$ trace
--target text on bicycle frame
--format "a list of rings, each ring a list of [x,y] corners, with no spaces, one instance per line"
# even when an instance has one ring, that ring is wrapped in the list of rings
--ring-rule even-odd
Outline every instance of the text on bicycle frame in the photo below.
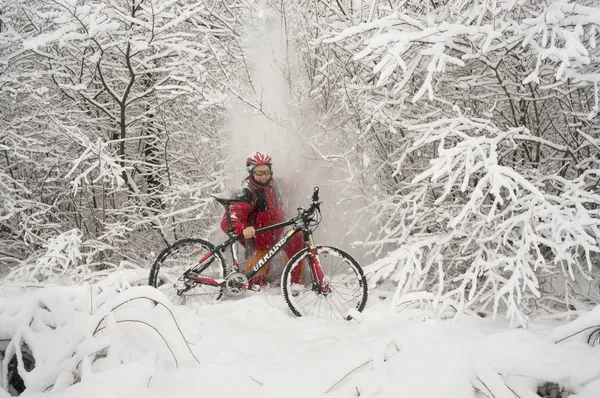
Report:
[[[269,252],[261,259],[259,261],[252,269],[254,272],[258,272],[270,259],[287,241],[294,233],[294,230],[291,230],[289,233],[284,236],[281,240],[277,242]]]

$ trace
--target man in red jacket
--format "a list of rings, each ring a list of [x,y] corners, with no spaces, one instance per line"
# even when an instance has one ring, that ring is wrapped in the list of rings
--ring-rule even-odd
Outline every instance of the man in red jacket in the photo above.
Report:
[[[230,206],[231,221],[235,234],[243,234],[245,239],[242,243],[247,248],[246,263],[246,274],[265,255],[282,236],[284,231],[280,229],[254,235],[256,230],[285,220],[285,213],[279,187],[276,181],[272,176],[272,159],[266,152],[254,152],[247,158],[246,165],[249,175],[244,181],[236,193],[236,199],[243,200]],[[289,259],[302,248],[303,240],[302,232],[298,232],[285,246],[284,249]],[[268,263],[260,272],[249,281],[252,284],[263,285],[267,283]],[[292,275],[292,282],[299,282],[302,267],[297,267]],[[225,215],[221,224],[222,231],[227,232],[227,221]]]

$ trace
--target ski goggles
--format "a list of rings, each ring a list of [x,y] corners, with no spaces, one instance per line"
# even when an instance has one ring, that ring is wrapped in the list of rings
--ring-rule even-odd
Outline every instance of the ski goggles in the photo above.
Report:
[[[273,173],[269,170],[258,170],[251,172],[256,176],[269,176]]]

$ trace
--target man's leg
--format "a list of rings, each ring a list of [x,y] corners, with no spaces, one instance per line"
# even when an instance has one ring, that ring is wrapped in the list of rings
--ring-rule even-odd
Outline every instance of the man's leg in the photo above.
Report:
[[[247,258],[246,263],[246,274],[249,272],[268,251],[269,250],[253,250]],[[258,285],[262,286],[266,285],[267,281],[267,275],[269,268],[270,264],[268,262],[249,282],[249,283]]]

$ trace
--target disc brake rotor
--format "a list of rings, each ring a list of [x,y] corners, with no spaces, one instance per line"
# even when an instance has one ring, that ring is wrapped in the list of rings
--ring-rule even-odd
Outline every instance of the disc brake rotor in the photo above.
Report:
[[[187,280],[184,281],[183,278],[179,278],[173,285],[176,291],[178,296],[181,296],[186,292],[193,288],[194,284],[194,282]]]

